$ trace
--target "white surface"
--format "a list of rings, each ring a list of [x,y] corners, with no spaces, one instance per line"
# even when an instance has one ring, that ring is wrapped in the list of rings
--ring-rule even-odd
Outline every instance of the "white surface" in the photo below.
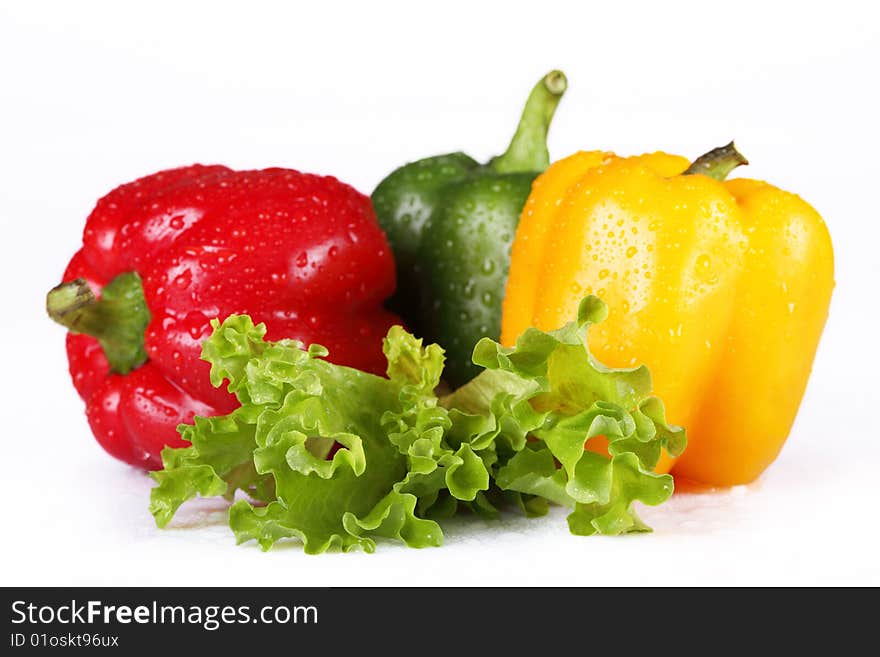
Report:
[[[274,585],[407,584],[880,584],[878,385],[880,221],[876,173],[880,22],[871,3],[837,2],[830,6],[766,3],[542,3],[478,3],[349,7],[204,3],[5,3],[0,10],[0,271],[4,284],[2,320],[2,444],[4,504],[0,566],[0,584],[241,584]],[[747,173],[800,193],[826,217],[835,243],[838,281],[829,321],[797,424],[781,457],[756,485],[711,495],[684,495],[643,514],[656,533],[615,539],[571,537],[560,510],[541,520],[459,521],[446,526],[446,547],[419,551],[381,543],[376,554],[307,556],[292,546],[263,554],[253,545],[236,548],[216,504],[193,506],[167,531],[156,530],[147,511],[148,480],[106,456],[91,438],[80,403],[67,377],[62,330],[43,317],[44,292],[58,281],[94,201],[118,184],[162,168],[200,161],[244,168],[277,165],[336,175],[366,191],[402,161],[461,148],[484,159],[505,147],[526,92],[542,73],[556,66],[566,71],[570,84],[550,136],[554,159],[581,148],[610,148],[625,153],[662,149],[694,156],[733,137],[752,162]]]

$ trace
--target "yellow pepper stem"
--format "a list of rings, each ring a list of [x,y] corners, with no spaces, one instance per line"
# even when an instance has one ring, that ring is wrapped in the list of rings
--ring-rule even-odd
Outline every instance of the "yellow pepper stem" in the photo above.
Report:
[[[719,181],[724,181],[735,168],[741,165],[747,165],[748,161],[737,149],[733,141],[726,145],[715,148],[694,160],[683,175],[701,174]]]

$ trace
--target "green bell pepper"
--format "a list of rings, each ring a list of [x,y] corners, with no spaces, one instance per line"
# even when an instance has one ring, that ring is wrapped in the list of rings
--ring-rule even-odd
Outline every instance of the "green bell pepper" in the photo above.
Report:
[[[531,91],[518,126],[507,150],[484,165],[460,152],[421,159],[398,168],[381,181],[371,196],[378,219],[388,236],[397,263],[398,289],[388,304],[390,309],[402,316],[415,333],[444,347],[447,358],[445,376],[449,384],[459,387],[480,371],[470,360],[474,346],[483,337],[500,338],[501,305],[509,269],[510,249],[519,219],[534,178],[550,165],[546,140],[549,124],[568,83],[562,71],[551,71]]]

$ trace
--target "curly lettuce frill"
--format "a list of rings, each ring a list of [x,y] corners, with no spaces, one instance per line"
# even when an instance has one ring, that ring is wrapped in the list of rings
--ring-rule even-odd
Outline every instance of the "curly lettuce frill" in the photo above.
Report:
[[[386,342],[391,380],[325,362],[326,349],[313,345],[306,351],[298,341],[264,342],[265,326],[253,324],[248,316],[233,316],[221,323],[213,322],[214,332],[204,345],[203,357],[211,363],[211,382],[219,386],[225,379],[243,406],[225,417],[196,418],[194,425],[181,425],[180,431],[191,447],[163,451],[164,469],[152,474],[158,485],[152,491],[151,510],[160,526],[167,524],[180,504],[196,496],[232,495],[239,488],[261,506],[242,499],[232,504],[228,520],[239,542],[255,539],[266,550],[280,538],[297,537],[311,554],[331,548],[374,550],[374,536],[398,538],[413,547],[439,545],[443,536],[437,523],[416,517],[417,497],[394,487],[408,476],[407,459],[383,430],[383,410],[392,409],[401,417],[419,416],[417,410],[433,399],[432,386],[416,379],[436,380],[442,367],[442,353],[435,347],[422,351],[419,345],[401,345],[414,339],[401,330],[392,332]]]
[[[614,534],[648,530],[632,509],[635,501],[654,506],[668,499],[674,489],[672,476],[652,473],[664,449],[674,456],[683,452],[686,442],[684,429],[666,424],[662,401],[649,395],[652,383],[647,368],[611,369],[594,360],[587,346],[587,329],[607,316],[607,306],[594,295],[581,300],[577,321],[551,333],[529,328],[511,349],[485,338],[475,347],[474,362],[486,369],[484,373],[443,400],[453,422],[450,434],[468,437],[473,444],[488,441],[498,450],[492,478],[501,490],[528,496],[517,501],[528,514],[541,513],[544,508],[534,497],[573,508],[568,524],[573,534]],[[487,423],[486,432],[480,435],[479,423]]]
[[[211,363],[211,382],[218,387],[225,381],[242,406],[224,417],[200,418],[178,429],[191,446],[163,451],[164,469],[155,473],[150,508],[159,526],[166,526],[182,503],[195,497],[223,496],[231,500],[240,489],[245,495],[230,506],[229,523],[239,542],[254,540],[265,550],[281,539],[297,538],[309,554],[329,549],[374,551],[376,537],[396,539],[412,547],[438,546],[443,540],[438,521],[464,507],[487,516],[497,515],[500,505],[514,505],[530,516],[546,513],[549,502],[572,507],[569,525],[574,534],[615,534],[646,529],[632,510],[633,501],[659,505],[672,492],[672,477],[651,473],[663,448],[676,455],[685,447],[683,430],[666,425],[661,402],[651,396],[647,369],[611,370],[594,361],[585,346],[587,325],[603,318],[606,306],[590,296],[581,305],[577,321],[551,334],[529,329],[511,350],[484,339],[476,347],[473,361],[486,370],[469,384],[440,400],[435,394],[443,369],[443,350],[435,344],[427,346],[396,325],[384,340],[388,379],[325,362],[326,348],[290,340],[265,342],[265,327],[242,315],[212,322],[213,333],[203,346],[203,358]],[[585,450],[593,441],[604,447],[595,451]]]

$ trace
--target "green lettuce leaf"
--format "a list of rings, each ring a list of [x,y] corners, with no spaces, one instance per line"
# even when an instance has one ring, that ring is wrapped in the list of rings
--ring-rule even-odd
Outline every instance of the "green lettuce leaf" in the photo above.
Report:
[[[604,318],[606,307],[595,296],[583,300],[576,321],[550,333],[529,329],[511,349],[484,338],[475,348],[474,362],[485,369],[475,380],[441,399],[436,394],[443,370],[443,350],[436,345],[426,345],[397,325],[390,329],[382,347],[388,361],[387,378],[328,363],[325,348],[291,340],[265,341],[265,327],[242,315],[212,322],[213,332],[203,346],[203,358],[211,364],[210,377],[215,386],[226,384],[242,405],[227,416],[197,419],[178,428],[189,447],[163,451],[163,470],[152,474],[157,484],[151,492],[151,510],[159,526],[165,526],[183,503],[195,497],[222,496],[232,501],[228,522],[239,543],[254,540],[265,550],[283,539],[299,540],[308,554],[332,549],[373,551],[379,538],[399,541],[411,547],[440,546],[443,536],[438,521],[463,509],[493,519],[507,506],[531,516],[544,515],[550,503],[570,507],[569,526],[573,534],[616,534],[647,529],[634,512],[633,503],[660,504],[672,493],[672,477],[652,473],[663,449],[677,455],[685,446],[684,431],[666,423],[662,403],[651,395],[650,375],[645,367],[615,371],[595,361],[585,345],[588,325]]]
[[[243,489],[250,499],[240,499],[230,508],[230,524],[239,542],[254,539],[266,550],[280,538],[295,537],[302,541],[306,552],[317,553],[332,547],[348,550],[358,547],[372,552],[375,536],[398,538],[414,548],[439,544],[443,536],[437,523],[415,516],[416,496],[394,489],[407,475],[407,456],[390,439],[383,425],[385,412],[395,415],[400,435],[431,431],[435,420],[428,417],[434,386],[442,369],[442,353],[435,345],[423,350],[408,333],[395,329],[386,341],[391,380],[323,361],[326,350],[313,344],[307,351],[296,341],[265,342],[265,326],[253,324],[247,316],[233,316],[218,324],[204,346],[203,357],[211,363],[212,382],[218,386],[225,380],[243,406],[225,417],[197,418],[194,424],[181,426],[181,434],[192,446],[163,452],[164,469],[153,474],[159,485],[153,489],[151,510],[162,527],[182,503],[195,496],[228,495],[233,487]],[[249,477],[240,477],[244,466],[249,466]]]
[[[510,349],[484,337],[475,348],[473,361],[487,370],[443,400],[454,423],[450,433],[469,432],[485,417],[495,418],[495,427],[483,422],[484,435],[504,436],[507,452],[500,454],[492,476],[501,489],[536,496],[575,509],[568,520],[574,534],[616,534],[647,529],[633,510],[633,503],[660,504],[673,493],[673,477],[652,473],[663,450],[678,456],[686,445],[685,430],[667,424],[661,400],[650,396],[651,380],[647,368],[611,369],[596,361],[587,347],[587,328],[607,317],[607,306],[593,295],[580,302],[577,320],[551,333],[529,328]],[[527,450],[520,447],[522,435],[530,437]],[[597,451],[584,448],[593,443]]]

